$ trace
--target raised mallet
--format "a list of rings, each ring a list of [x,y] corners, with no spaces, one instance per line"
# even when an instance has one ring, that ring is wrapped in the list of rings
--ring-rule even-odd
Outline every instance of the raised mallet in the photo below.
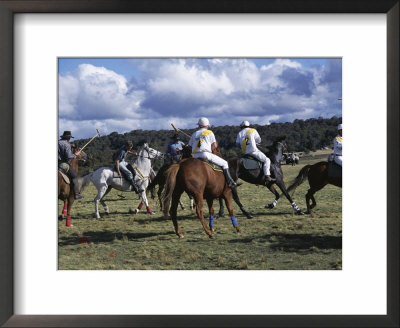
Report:
[[[172,128],[173,127],[176,132],[179,132],[183,134],[190,139],[191,137],[191,136],[187,134],[183,131],[179,129],[172,123],[171,124]]]
[[[95,136],[88,141],[80,150],[80,151],[84,151],[82,150],[91,143],[96,137],[100,137],[101,136],[99,131],[100,130],[96,129],[97,132]]]

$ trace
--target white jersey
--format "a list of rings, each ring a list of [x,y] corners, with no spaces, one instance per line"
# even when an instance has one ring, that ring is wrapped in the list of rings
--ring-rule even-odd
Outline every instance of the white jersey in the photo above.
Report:
[[[212,131],[205,128],[202,128],[197,131],[193,133],[189,141],[189,144],[192,148],[192,154],[194,154],[202,152],[207,152],[212,153],[211,145],[216,141],[215,137]]]
[[[257,147],[257,143],[261,143],[261,139],[259,134],[256,129],[250,128],[245,128],[239,132],[237,136],[236,143],[237,144],[241,147],[242,151],[243,154],[247,154],[252,153],[259,151]]]
[[[342,140],[343,138],[339,135],[335,137],[334,142],[334,154],[337,156],[342,156]]]

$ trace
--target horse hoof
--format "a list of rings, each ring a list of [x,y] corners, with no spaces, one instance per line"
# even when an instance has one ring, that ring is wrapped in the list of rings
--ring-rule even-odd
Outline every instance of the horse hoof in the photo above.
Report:
[[[213,235],[209,235],[210,240],[211,239],[215,239],[215,236]]]
[[[253,215],[249,214],[245,216],[248,218],[246,219],[252,219],[255,217]]]
[[[178,235],[179,239],[183,239],[184,237],[184,235]]]
[[[59,217],[58,215],[58,220],[64,220],[64,216],[63,218],[61,214]]]
[[[299,215],[304,215],[305,213],[301,211],[297,211],[296,214]]]
[[[109,214],[109,212],[106,212],[103,214],[108,216]]]
[[[237,233],[240,233],[240,231],[239,227],[235,227]]]
[[[147,214],[151,215],[155,215],[157,213],[155,212],[147,212]]]

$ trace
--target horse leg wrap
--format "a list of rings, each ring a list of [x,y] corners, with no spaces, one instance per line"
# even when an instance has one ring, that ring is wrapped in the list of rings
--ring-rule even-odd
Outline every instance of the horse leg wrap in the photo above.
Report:
[[[144,204],[145,203],[141,202],[138,207],[139,211],[143,206]]]
[[[299,211],[300,211],[300,209],[294,201],[292,204],[291,204],[294,209],[294,210]]]
[[[150,213],[151,215],[152,211],[151,209],[150,206],[147,206],[146,209],[147,209],[147,213]]]
[[[278,202],[278,200],[276,199],[272,202],[272,206],[275,207],[276,207],[276,206]]]
[[[209,227],[212,228],[213,226],[214,216],[211,216],[210,214],[209,221]]]
[[[236,219],[233,215],[231,218],[233,226],[236,227],[238,224]]]
[[[71,223],[70,216],[67,216],[66,221],[66,226],[69,227],[71,226]]]
[[[65,216],[67,212],[67,206],[69,205],[65,204],[62,211],[62,215]]]

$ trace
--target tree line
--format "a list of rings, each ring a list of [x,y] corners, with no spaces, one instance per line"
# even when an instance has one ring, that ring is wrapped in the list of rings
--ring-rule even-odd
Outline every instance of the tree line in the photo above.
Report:
[[[305,120],[297,119],[292,122],[280,123],[272,123],[269,125],[259,125],[255,124],[251,126],[257,129],[262,139],[261,150],[265,147],[272,144],[275,139],[281,136],[286,136],[286,141],[289,151],[298,152],[306,152],[315,151],[326,147],[331,148],[333,143],[333,139],[337,134],[337,125],[342,122],[341,117],[334,117],[328,119],[322,118],[313,118]],[[135,130],[127,133],[121,134],[114,132],[106,136],[102,136],[97,138],[84,149],[88,155],[88,159],[83,165],[81,172],[88,172],[96,169],[102,166],[112,166],[112,156],[127,140],[131,140],[134,146],[133,149],[138,150],[144,143],[148,143],[151,147],[161,152],[165,152],[175,132],[171,127],[171,130]],[[214,133],[221,149],[221,152],[224,158],[240,155],[241,151],[239,147],[235,144],[237,133],[241,130],[239,126],[227,126],[209,127]],[[90,139],[80,139],[75,141],[82,147]],[[190,135],[198,128],[194,127],[193,129],[182,129],[186,134]],[[185,143],[189,141],[189,138],[180,133],[180,139]],[[164,163],[157,161],[153,164],[156,170]]]

